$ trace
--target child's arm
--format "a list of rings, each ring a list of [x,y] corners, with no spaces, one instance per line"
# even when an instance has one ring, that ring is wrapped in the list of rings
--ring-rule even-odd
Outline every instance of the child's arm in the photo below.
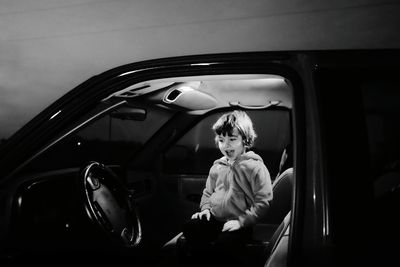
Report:
[[[239,221],[242,226],[245,226],[253,224],[268,211],[269,207],[269,201],[272,200],[273,195],[272,192],[272,187],[270,175],[265,165],[255,169],[253,173],[249,179],[250,188],[253,198],[253,202],[249,209],[246,210],[244,214],[239,216]]]
[[[204,188],[200,204],[200,210],[202,211],[206,209],[211,209],[210,201],[210,197],[214,191],[215,189],[215,185],[216,181],[215,180],[215,176],[211,174],[211,170],[210,173],[207,179],[205,188]]]
[[[204,216],[206,216],[206,219],[209,220],[211,215],[210,210],[211,210],[210,199],[211,194],[214,192],[216,180],[215,175],[212,175],[211,169],[209,175],[207,179],[205,188],[204,188],[200,204],[200,208],[201,212],[197,212],[190,218],[195,219],[199,218],[200,219]]]

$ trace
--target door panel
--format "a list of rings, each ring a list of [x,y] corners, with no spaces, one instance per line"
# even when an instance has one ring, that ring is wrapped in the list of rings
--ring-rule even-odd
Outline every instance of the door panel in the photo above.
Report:
[[[179,218],[180,223],[182,223],[190,218],[193,213],[199,211],[199,206],[202,193],[206,183],[207,175],[166,175],[164,179],[166,186],[169,190],[175,194],[174,198],[175,198],[179,208]]]

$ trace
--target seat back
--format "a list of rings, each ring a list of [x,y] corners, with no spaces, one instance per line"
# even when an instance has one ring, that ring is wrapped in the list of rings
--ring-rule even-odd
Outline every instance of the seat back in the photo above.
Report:
[[[289,238],[289,233],[291,216],[290,211],[281,223],[277,230],[271,239],[270,242],[266,248],[266,253],[263,255],[269,255],[264,265],[265,267],[280,266],[287,266],[287,257]]]
[[[270,203],[270,207],[265,217],[261,221],[261,223],[274,224],[280,224],[286,215],[291,209],[292,199],[293,177],[293,168],[289,168],[281,173],[277,179],[276,178],[272,185],[273,194],[273,198]]]
[[[290,221],[291,212],[289,211],[284,217],[277,227],[274,228],[273,234],[269,237],[267,241],[260,244],[254,244],[249,248],[252,249],[245,252],[249,255],[253,258],[248,260],[252,263],[248,266],[264,266],[269,260],[276,252],[275,251],[281,249],[277,249],[278,245],[281,241],[284,235],[286,235],[289,227]],[[245,247],[248,248],[248,246]]]

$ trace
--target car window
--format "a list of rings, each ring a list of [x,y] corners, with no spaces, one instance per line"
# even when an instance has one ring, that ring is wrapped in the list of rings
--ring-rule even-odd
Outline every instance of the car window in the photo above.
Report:
[[[207,174],[214,161],[222,156],[214,141],[214,134],[211,127],[224,112],[218,112],[206,117],[198,123],[189,131],[173,146],[164,154],[165,163],[164,168],[164,172],[168,174]],[[291,139],[290,120],[290,109],[283,109],[281,110],[250,110],[246,111],[254,123],[255,130],[258,136],[252,149],[254,151],[262,157],[272,176],[277,173],[281,154],[284,148],[289,144]]]
[[[109,165],[120,165],[124,163],[129,156],[143,146],[146,141],[172,116],[172,112],[155,107],[146,107],[146,118],[141,120],[118,118],[109,114],[102,117],[87,125],[78,131],[65,138],[49,149],[31,162],[25,170],[37,171],[43,171],[60,169],[74,167],[81,167],[90,161],[97,161]]]

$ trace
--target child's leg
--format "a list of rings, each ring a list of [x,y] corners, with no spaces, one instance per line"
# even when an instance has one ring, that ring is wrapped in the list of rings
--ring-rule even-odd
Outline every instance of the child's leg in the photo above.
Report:
[[[204,244],[209,243],[218,237],[222,229],[223,223],[218,221],[211,215],[209,222],[204,216],[202,219],[192,219],[185,223],[183,231],[183,234],[189,243],[197,243]]]
[[[211,266],[214,262],[210,257],[210,243],[217,238],[222,229],[223,223],[218,222],[212,215],[209,222],[204,216],[202,219],[192,219],[185,223],[183,231],[183,235],[186,240],[186,244],[183,250],[185,250],[179,257],[184,266],[191,266],[189,267],[199,266],[204,267]]]
[[[213,241],[216,254],[216,260],[221,264],[229,266],[245,266],[245,257],[244,253],[245,249],[244,245],[251,240],[252,234],[252,228],[242,228],[235,231],[228,232],[230,231],[221,232],[215,240],[214,243]]]
[[[220,232],[217,237],[214,241],[215,246],[223,248],[226,248],[230,250],[238,247],[242,247],[245,243],[251,240],[252,234],[252,228],[248,227],[244,227],[246,228],[240,228],[239,230],[231,231]]]

